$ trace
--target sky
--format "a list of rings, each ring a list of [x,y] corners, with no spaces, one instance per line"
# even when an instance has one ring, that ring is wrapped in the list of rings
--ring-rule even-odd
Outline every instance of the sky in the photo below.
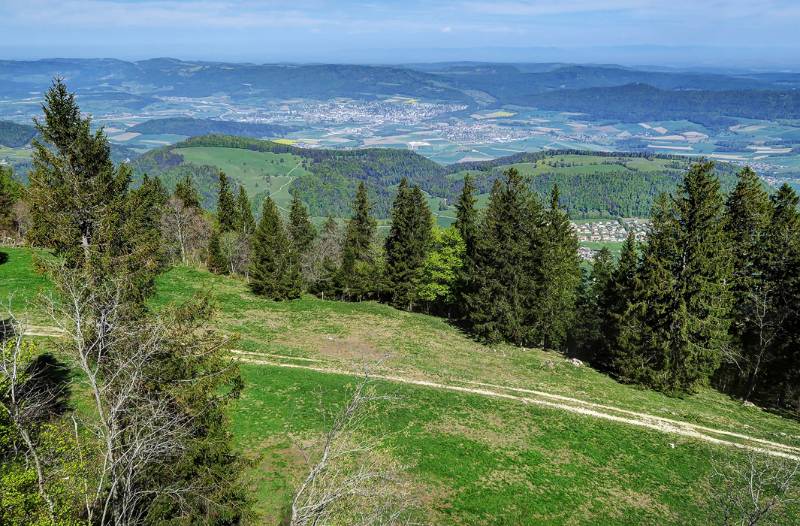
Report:
[[[0,59],[24,59],[54,57],[107,57],[137,59],[167,56],[186,59],[249,62],[341,62],[392,63],[452,60],[612,62],[634,64],[729,67],[766,67],[797,66],[800,61],[800,0],[388,0],[384,1],[260,0],[0,0]]]

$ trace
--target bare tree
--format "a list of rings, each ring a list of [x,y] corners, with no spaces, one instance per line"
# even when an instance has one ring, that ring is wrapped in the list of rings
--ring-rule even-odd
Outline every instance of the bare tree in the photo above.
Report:
[[[391,458],[391,454],[382,450],[380,441],[367,438],[363,428],[365,420],[375,415],[374,404],[380,400],[388,400],[383,396],[377,396],[369,385],[369,377],[365,376],[355,389],[351,398],[340,414],[335,418],[318,452],[311,455],[305,452],[306,460],[311,466],[309,472],[298,488],[293,498],[291,510],[291,526],[310,526],[340,524],[368,526],[410,524],[410,516],[414,507],[410,491],[402,476],[403,468]]]
[[[167,242],[173,259],[178,259],[183,264],[196,261],[199,253],[206,244],[209,236],[210,227],[197,208],[186,206],[180,198],[173,196],[167,202],[162,218],[162,234]]]
[[[228,271],[232,274],[239,274],[247,276],[250,263],[250,256],[251,250],[250,239],[248,235],[237,232],[224,232],[220,238],[220,248],[224,258],[228,263]]]
[[[800,512],[796,505],[800,502],[800,462],[793,460],[762,455],[751,452],[741,461],[724,461],[716,460],[713,465],[712,481],[714,485],[714,500],[716,501],[719,524],[729,526],[784,525],[788,523],[787,508],[794,508],[791,513]]]
[[[174,494],[191,491],[191,487],[163,487],[157,477],[146,478],[156,469],[167,466],[179,456],[185,446],[190,417],[176,410],[174,401],[160,393],[153,393],[147,369],[157,356],[165,351],[165,330],[159,319],[130,322],[126,319],[122,299],[125,284],[114,281],[88,286],[78,274],[63,268],[59,274],[60,301],[51,300],[48,305],[52,320],[67,337],[61,347],[63,352],[71,356],[83,374],[92,400],[92,418],[84,421],[74,416],[76,442],[93,451],[99,461],[94,472],[84,480],[85,513],[89,523],[123,525],[139,523],[148,510],[146,505],[155,495]],[[79,427],[85,429],[93,439],[90,444],[83,444],[85,433],[79,432]]]

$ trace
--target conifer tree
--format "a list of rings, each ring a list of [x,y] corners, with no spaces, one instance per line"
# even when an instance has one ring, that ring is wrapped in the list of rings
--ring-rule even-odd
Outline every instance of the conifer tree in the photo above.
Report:
[[[679,188],[678,196],[670,203],[664,198],[659,200],[653,214],[653,220],[631,315],[636,318],[636,322],[626,323],[623,350],[617,361],[621,376],[668,391],[691,391],[699,384],[705,383],[720,365],[729,340],[731,272],[727,238],[724,229],[724,205],[718,180],[713,173],[713,163],[703,162],[695,165],[689,170]]]
[[[605,295],[610,286],[614,269],[614,263],[611,253],[607,247],[602,247],[594,256],[590,273],[582,285],[578,305],[579,318],[577,344],[579,354],[586,359],[595,362],[595,357],[599,348],[606,344],[605,312],[603,306]]]
[[[475,194],[476,190],[472,176],[468,174],[464,176],[463,188],[456,206],[456,216],[455,227],[458,231],[467,248],[468,254],[474,245],[474,240],[478,226],[478,219],[476,207],[476,199]]]
[[[240,186],[236,203],[236,214],[235,214],[237,221],[236,229],[242,236],[249,237],[255,230],[256,225],[252,210],[250,201],[244,186]]]
[[[219,182],[219,187],[217,209],[217,216],[219,228],[221,233],[235,231],[238,223],[236,206],[234,198],[230,188],[228,179],[225,173],[220,170],[218,178]]]
[[[633,293],[636,282],[639,264],[639,258],[635,236],[633,232],[629,233],[621,249],[619,260],[613,270],[606,288],[599,299],[598,306],[601,313],[601,322],[603,341],[599,342],[590,354],[594,366],[601,370],[610,371],[612,367],[614,352],[618,348],[623,319],[633,299]]]
[[[775,334],[766,371],[762,382],[756,384],[757,396],[771,405],[790,409],[796,412],[800,411],[800,212],[797,207],[800,199],[793,189],[784,183],[772,198],[773,210],[767,241],[767,261],[765,265],[768,283],[776,284],[777,289],[772,312]]]
[[[206,261],[208,270],[217,274],[226,274],[228,271],[228,262],[222,253],[221,240],[221,235],[218,228],[213,227],[211,233],[208,244],[208,252]]]
[[[545,215],[545,224],[542,237],[541,255],[539,260],[537,302],[536,310],[538,317],[536,330],[541,340],[541,344],[546,348],[562,349],[567,344],[567,338],[574,322],[577,298],[581,280],[580,259],[578,253],[578,238],[566,212],[560,209],[558,187],[554,185],[551,193],[550,206]]]
[[[297,254],[293,249],[286,233],[276,205],[271,198],[267,197],[264,202],[262,214],[253,238],[253,249],[249,284],[252,291],[256,294],[275,300],[284,300],[298,298],[302,292],[302,279]]]
[[[539,237],[538,227],[542,211],[532,198],[517,170],[513,168],[505,172],[505,180],[495,180],[487,209],[476,238],[474,256],[465,260],[468,288],[463,294],[465,320],[477,336],[488,341],[499,341],[504,340],[517,344],[531,341],[530,312],[533,306],[534,284],[528,269],[535,265],[531,251],[532,239]]]
[[[311,222],[306,208],[295,193],[292,200],[289,217],[289,224],[288,228],[290,240],[292,241],[295,250],[300,256],[307,253],[317,234],[315,227]]]
[[[365,185],[361,182],[358,188],[353,206],[353,215],[347,225],[342,251],[342,261],[337,281],[344,297],[360,299],[375,292],[375,268],[376,262],[373,256],[371,244],[375,235],[377,223],[371,215],[371,209]]]
[[[772,215],[772,207],[769,197],[757,175],[748,167],[739,172],[739,181],[728,199],[726,213],[726,229],[730,238],[733,264],[732,282],[733,308],[731,330],[734,345],[738,348],[740,355],[736,362],[725,365],[729,374],[740,377],[740,388],[745,400],[750,398],[764,370],[779,318],[774,318],[777,313],[774,303],[775,297],[782,285],[768,280],[765,266],[769,258],[767,241]]]
[[[416,299],[415,294],[418,285],[419,275],[429,249],[432,235],[433,219],[424,196],[418,186],[410,189],[407,181],[404,177],[400,183],[392,212],[392,225],[385,244],[386,256],[386,280],[390,302],[397,307],[411,310]]]
[[[58,256],[63,257],[70,268],[97,266],[103,261],[120,256],[111,240],[117,237],[124,218],[119,212],[124,205],[130,180],[130,171],[124,166],[116,168],[111,160],[109,144],[101,129],[92,134],[90,119],[82,117],[74,96],[60,78],[56,79],[46,95],[43,107],[44,121],[35,120],[40,139],[34,140],[33,168],[30,175],[31,227],[28,239],[35,245],[53,248]]]
[[[195,186],[191,176],[187,175],[178,181],[175,188],[174,195],[182,201],[185,207],[200,209],[201,205],[200,196],[198,191]]]

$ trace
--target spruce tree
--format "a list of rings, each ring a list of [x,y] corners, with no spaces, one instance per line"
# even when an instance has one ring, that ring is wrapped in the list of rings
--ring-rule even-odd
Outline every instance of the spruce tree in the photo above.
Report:
[[[674,205],[669,195],[661,193],[655,200],[651,213],[651,222],[630,300],[617,326],[620,330],[618,337],[611,340],[613,355],[613,369],[617,376],[624,381],[638,383],[658,388],[665,389],[667,385],[665,370],[670,351],[671,330],[675,327],[677,279],[673,273],[673,264],[680,258],[678,227]],[[611,319],[615,315],[611,306]]]
[[[182,201],[185,207],[200,209],[201,205],[200,196],[198,191],[194,185],[193,181],[190,175],[187,175],[178,181],[175,188],[174,195]]]
[[[776,291],[772,313],[773,319],[780,322],[777,326],[763,381],[755,386],[759,398],[773,406],[790,409],[795,412],[800,411],[800,213],[797,208],[800,199],[793,189],[784,183],[772,199],[773,209],[767,242],[766,252],[768,257],[765,267],[768,282],[775,285]]]
[[[582,285],[578,303],[577,346],[578,354],[588,361],[595,363],[598,349],[605,345],[606,340],[605,313],[603,306],[605,295],[610,286],[614,269],[613,257],[607,247],[603,247],[594,256],[590,273]]]
[[[658,201],[643,261],[641,276],[630,313],[635,319],[626,324],[623,349],[617,360],[621,375],[630,380],[642,382],[667,391],[691,391],[698,385],[706,382],[719,366],[729,341],[731,272],[727,238],[724,229],[724,205],[719,183],[713,172],[713,163],[703,162],[695,165],[689,170],[680,186],[677,197],[670,203],[663,198]]]
[[[295,193],[292,200],[289,217],[289,224],[288,228],[290,240],[292,241],[295,251],[300,255],[306,254],[310,248],[317,234],[315,227],[311,222],[306,208]]]
[[[243,236],[248,237],[254,232],[256,227],[255,220],[253,215],[250,200],[244,187],[240,185],[236,203],[236,211],[235,216],[237,220],[236,230]]]
[[[462,192],[456,205],[456,216],[455,227],[460,234],[467,248],[467,252],[471,253],[478,225],[478,217],[476,207],[476,199],[475,194],[476,190],[472,176],[468,174],[464,177]]]
[[[740,358],[735,362],[726,365],[726,373],[730,376],[739,377],[739,389],[745,399],[750,398],[765,368],[776,326],[774,298],[782,284],[768,281],[765,265],[769,257],[767,240],[772,213],[772,207],[769,197],[757,175],[748,167],[740,172],[737,184],[727,201],[726,218],[726,228],[731,244],[733,268],[732,279],[733,306],[731,332],[734,344],[740,352]]]
[[[601,370],[608,371],[612,369],[614,353],[619,347],[619,342],[623,320],[632,300],[638,274],[639,258],[636,239],[633,232],[629,232],[620,252],[619,260],[613,270],[606,289],[598,300],[598,305],[601,315],[601,322],[603,341],[599,342],[590,354],[593,366]]]
[[[432,235],[433,219],[424,196],[418,186],[409,189],[407,180],[402,178],[393,207],[391,228],[385,244],[386,258],[386,270],[385,274],[389,299],[394,306],[411,310],[416,299],[415,294],[421,269],[429,250]]]
[[[222,253],[221,240],[221,235],[218,228],[212,227],[208,245],[206,262],[208,270],[216,274],[226,274],[228,271],[228,262]]]
[[[536,304],[536,329],[542,345],[546,348],[563,349],[567,342],[567,338],[574,322],[577,297],[581,280],[580,259],[578,253],[578,238],[566,212],[560,209],[558,187],[554,185],[551,193],[550,206],[545,215],[545,224],[542,237],[542,244],[537,273],[538,288]]]
[[[337,281],[340,289],[345,298],[361,299],[375,292],[375,266],[376,262],[373,256],[371,244],[375,235],[377,223],[371,215],[371,209],[365,185],[362,181],[358,187],[353,207],[353,215],[347,225],[342,252],[342,261]]]
[[[533,307],[534,283],[529,272],[530,267],[535,266],[531,252],[532,240],[540,235],[538,231],[541,214],[540,206],[533,200],[521,177],[516,169],[512,168],[505,172],[505,180],[495,180],[489,200],[489,204],[477,234],[473,256],[465,261],[468,288],[463,294],[465,320],[477,337],[489,341],[505,340],[517,344],[522,344],[531,341],[530,312]]]
[[[219,184],[217,210],[217,216],[219,228],[221,233],[235,231],[238,223],[236,206],[234,198],[229,186],[229,182],[225,173],[220,170],[218,178]]]
[[[286,234],[284,226],[275,204],[269,196],[264,201],[261,217],[253,237],[252,248],[252,257],[249,286],[254,293],[275,300],[284,300],[298,298],[302,292],[302,278],[300,271],[298,258]]]

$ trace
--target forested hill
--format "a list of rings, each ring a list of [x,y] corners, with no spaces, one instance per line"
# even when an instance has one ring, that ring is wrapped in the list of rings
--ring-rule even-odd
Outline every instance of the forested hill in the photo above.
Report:
[[[674,191],[682,175],[692,162],[691,158],[678,156],[577,151],[548,151],[518,154],[489,161],[455,164],[446,167],[408,150],[374,148],[353,150],[305,149],[275,142],[220,135],[207,135],[148,152],[134,161],[134,173],[160,177],[171,189],[181,177],[192,176],[208,208],[214,207],[218,171],[223,170],[260,202],[267,195],[272,195],[279,204],[288,200],[290,194],[299,196],[313,216],[348,216],[358,182],[365,181],[372,200],[376,217],[387,219],[397,183],[404,177],[427,193],[441,211],[449,209],[462,189],[464,175],[472,174],[480,194],[488,193],[494,181],[509,167],[515,167],[527,178],[532,189],[544,199],[555,183],[560,187],[562,203],[573,217],[627,217],[648,215],[654,198],[658,193]],[[717,168],[724,190],[732,187],[737,167],[719,163]]]
[[[578,112],[597,119],[607,119],[622,122],[641,122],[651,120],[678,120],[686,118],[713,129],[725,128],[737,122],[731,117],[767,119],[800,119],[800,90],[779,91],[771,90],[730,90],[724,91],[702,90],[665,90],[643,83],[633,83],[621,86],[552,91],[523,97],[518,103],[529,104],[545,110]]]
[[[131,127],[128,131],[146,134],[169,134],[191,136],[210,134],[221,134],[260,138],[261,137],[281,137],[300,128],[284,125],[205,119],[199,119],[188,117],[169,117],[171,118],[154,119],[143,122]]]
[[[29,143],[36,136],[36,130],[33,126],[20,124],[8,121],[0,121],[0,146],[15,148],[23,146]]]

